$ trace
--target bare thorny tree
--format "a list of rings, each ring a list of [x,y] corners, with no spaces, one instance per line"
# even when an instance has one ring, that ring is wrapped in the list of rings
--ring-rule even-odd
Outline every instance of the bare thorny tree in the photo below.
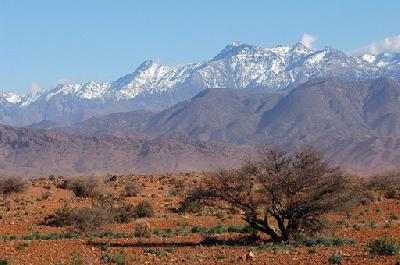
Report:
[[[263,148],[259,160],[246,162],[239,170],[224,170],[210,176],[190,194],[189,200],[199,200],[203,202],[212,204],[218,201],[224,202],[231,207],[239,210],[243,215],[243,219],[254,229],[268,234],[274,242],[285,242],[293,240],[297,234],[309,232],[321,225],[321,216],[328,212],[341,210],[351,200],[350,183],[348,179],[339,168],[330,166],[328,162],[322,159],[319,153],[312,148],[306,148],[293,154],[289,154],[281,150]]]

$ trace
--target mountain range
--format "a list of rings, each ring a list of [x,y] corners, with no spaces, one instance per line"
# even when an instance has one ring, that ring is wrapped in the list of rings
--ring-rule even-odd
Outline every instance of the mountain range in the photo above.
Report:
[[[159,113],[136,111],[125,113],[116,113],[100,117],[93,117],[83,122],[64,127],[50,126],[49,130],[72,134],[97,137],[107,135],[122,137],[147,137],[151,139],[190,139],[207,142],[215,142],[238,146],[247,146],[255,149],[262,145],[279,146],[292,150],[305,146],[312,145],[318,148],[330,159],[347,168],[357,171],[373,170],[394,168],[400,164],[400,83],[391,79],[385,78],[363,81],[346,81],[336,78],[311,80],[293,89],[286,94],[265,94],[229,89],[206,89],[191,99],[177,104]]]
[[[383,77],[400,78],[400,54],[363,55],[355,57],[330,47],[319,50],[310,49],[300,43],[292,45],[282,45],[270,48],[262,48],[238,42],[234,42],[226,47],[210,60],[200,63],[196,63],[174,66],[166,66],[154,61],[145,61],[132,73],[113,81],[102,83],[97,83],[93,81],[86,83],[63,83],[50,90],[32,92],[26,95],[20,95],[4,92],[0,93],[0,123],[9,125],[22,126],[27,126],[45,121],[64,125],[76,123],[87,119],[93,116],[100,116],[111,113],[138,110],[146,110],[156,112],[161,111],[181,101],[190,99],[201,91],[208,88],[228,88],[252,92],[271,93],[289,92],[293,88],[310,80],[317,78],[337,77],[346,80],[365,80]]]
[[[366,55],[355,57],[329,47],[319,50],[312,50],[301,44],[274,47],[266,49],[240,43],[232,43],[208,62],[171,67],[147,60],[133,72],[115,81],[106,83],[62,84],[53,89],[21,96],[10,93],[2,93],[0,99],[0,146],[0,175],[46,175],[154,173],[159,172],[207,171],[240,165],[243,160],[253,156],[261,145],[279,146],[289,150],[311,145],[317,147],[328,159],[350,171],[369,173],[400,167],[400,54]]]

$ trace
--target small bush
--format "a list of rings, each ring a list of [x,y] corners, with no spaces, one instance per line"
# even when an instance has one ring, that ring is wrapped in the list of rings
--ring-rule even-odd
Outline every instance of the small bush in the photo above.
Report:
[[[367,184],[369,188],[371,188],[379,190],[388,190],[393,189],[400,188],[400,172],[390,172],[390,173],[380,176],[375,176],[370,178],[368,184]]]
[[[142,192],[143,188],[140,184],[136,182],[130,181],[124,186],[124,190],[122,194],[125,197],[135,197],[137,196]]]
[[[108,182],[113,182],[117,180],[118,178],[118,176],[116,175],[111,175],[113,176],[108,176]]]
[[[385,222],[384,224],[384,228],[391,228],[392,227],[392,223],[390,222]]]
[[[100,184],[98,180],[94,178],[75,178],[77,179],[73,179],[67,183],[67,189],[72,190],[76,197],[81,197],[85,198],[90,197],[95,197],[99,194],[99,190]]]
[[[9,265],[10,263],[8,259],[0,258],[0,265]]]
[[[310,248],[308,251],[308,254],[316,254],[317,252],[318,251],[314,248]]]
[[[60,227],[73,225],[80,231],[86,233],[101,231],[103,226],[107,224],[118,223],[127,223],[135,217],[136,213],[136,209],[133,205],[124,203],[113,208],[109,206],[100,205],[100,206],[72,209],[66,206],[58,210],[53,214],[46,216],[44,223],[46,225]]]
[[[126,263],[126,255],[123,251],[119,251],[116,255],[112,255],[112,253],[108,252],[103,255],[101,259],[106,263],[114,263],[118,265],[125,265]]]
[[[374,202],[379,200],[379,196],[374,192],[370,190],[365,190],[367,191],[362,192],[362,194],[360,194],[360,203],[363,205],[370,204],[368,203]]]
[[[123,205],[113,208],[112,210],[115,222],[118,223],[127,223],[131,221],[135,216],[136,218],[136,207],[130,204],[121,204]]]
[[[56,185],[57,188],[62,189],[67,189],[70,183],[70,181],[65,179],[61,179],[60,182],[59,181]]]
[[[204,207],[205,206],[201,203],[197,201],[192,199],[193,198],[188,197],[180,203],[180,205],[178,209],[178,212],[182,213],[186,213],[200,215],[202,214]]]
[[[73,253],[72,256],[73,256],[72,261],[72,265],[83,265],[83,263],[81,255],[78,253]]]
[[[9,178],[4,178],[0,179],[0,194],[9,195],[7,194],[16,193],[20,193],[24,191],[26,187],[26,183],[21,178],[17,177],[7,177]]]
[[[66,206],[62,208],[57,210],[56,211],[55,213],[48,216],[46,216],[44,224],[50,226],[60,227],[73,225],[73,220],[72,215],[73,213],[71,208]]]
[[[144,249],[144,253],[146,253],[154,255],[158,257],[163,256],[164,254],[163,250],[161,249]]]
[[[388,239],[385,235],[384,237],[368,242],[367,247],[369,250],[370,254],[374,255],[375,256],[394,256],[398,254],[400,250],[400,246],[399,241],[398,241],[394,239]]]
[[[167,248],[166,247],[166,251],[169,253],[174,253],[176,250],[176,246],[171,246]]]
[[[208,230],[208,228],[198,226],[194,226],[193,228],[192,226],[191,232],[194,233],[206,233]]]
[[[309,247],[322,246],[326,247],[335,246],[341,246],[347,244],[354,244],[356,241],[352,239],[347,239],[333,238],[317,237],[319,238],[314,238],[306,240],[304,243],[305,246]]]
[[[80,232],[87,233],[99,232],[103,229],[104,225],[114,223],[114,217],[112,213],[107,209],[99,207],[84,207],[86,208],[81,208],[74,210],[72,216],[73,220],[72,223]]]
[[[335,253],[333,254],[329,257],[328,262],[331,264],[342,264],[342,259],[343,261],[342,255],[339,253]]]
[[[153,217],[155,214],[154,210],[151,204],[147,201],[142,201],[138,203],[138,204],[135,208],[135,216],[138,218],[149,217]]]
[[[373,228],[377,228],[378,226],[378,225],[375,221],[371,221],[369,224],[370,227]]]
[[[399,216],[395,213],[391,213],[390,215],[390,219],[394,220],[398,220],[399,218]]]
[[[218,234],[223,233],[227,231],[227,227],[226,229],[223,224],[219,224],[217,225],[212,227],[208,229],[207,233],[210,234]]]
[[[387,188],[389,189],[385,191],[384,196],[385,198],[390,199],[397,199],[398,197],[397,189],[393,187],[389,188]]]
[[[15,248],[18,250],[21,250],[26,248],[30,245],[29,244],[25,242],[21,242],[17,244]]]
[[[135,231],[134,233],[135,237],[142,238],[150,238],[152,234],[151,227],[149,223],[145,221],[137,221]]]

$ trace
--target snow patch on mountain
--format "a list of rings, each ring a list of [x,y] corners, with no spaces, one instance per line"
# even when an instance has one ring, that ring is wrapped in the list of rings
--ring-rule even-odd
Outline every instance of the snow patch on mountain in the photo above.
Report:
[[[398,68],[400,64],[400,54],[365,55],[358,57],[354,57],[329,47],[319,50],[311,49],[300,43],[292,45],[280,45],[270,48],[263,48],[239,42],[234,42],[220,51],[215,57],[206,62],[171,66],[166,66],[154,61],[145,61],[133,72],[111,82],[100,83],[93,81],[86,83],[63,83],[50,90],[44,91],[37,91],[21,96],[14,93],[0,93],[1,103],[26,108],[42,99],[45,103],[57,96],[73,97],[84,100],[95,100],[101,102],[127,100],[133,99],[139,96],[154,95],[160,95],[173,91],[179,93],[179,87],[185,87],[185,95],[190,95],[187,89],[195,84],[205,88],[233,88],[237,89],[256,88],[272,91],[288,90],[294,86],[315,77],[323,77],[336,76],[341,78],[354,80],[375,78],[383,76],[396,77],[400,76]]]
[[[0,98],[2,101],[6,101],[8,103],[15,104],[21,101],[21,96],[15,93],[9,92],[0,92]]]

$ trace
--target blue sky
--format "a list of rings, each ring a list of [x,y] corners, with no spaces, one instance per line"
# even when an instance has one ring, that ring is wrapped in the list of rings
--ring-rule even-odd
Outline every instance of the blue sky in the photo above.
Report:
[[[217,54],[224,46],[236,40],[265,47],[281,44],[290,44],[300,41],[304,33],[313,35],[318,38],[314,45],[319,48],[328,45],[349,52],[377,41],[400,34],[400,1],[375,1],[371,0],[323,1],[312,0],[275,1],[203,0],[199,1],[177,0],[140,1],[128,0],[34,0],[0,0],[0,89],[25,93],[33,87],[52,88],[59,80],[82,81],[96,80],[101,81],[113,80],[132,71],[144,60],[153,59],[165,64],[173,64],[207,60]]]

